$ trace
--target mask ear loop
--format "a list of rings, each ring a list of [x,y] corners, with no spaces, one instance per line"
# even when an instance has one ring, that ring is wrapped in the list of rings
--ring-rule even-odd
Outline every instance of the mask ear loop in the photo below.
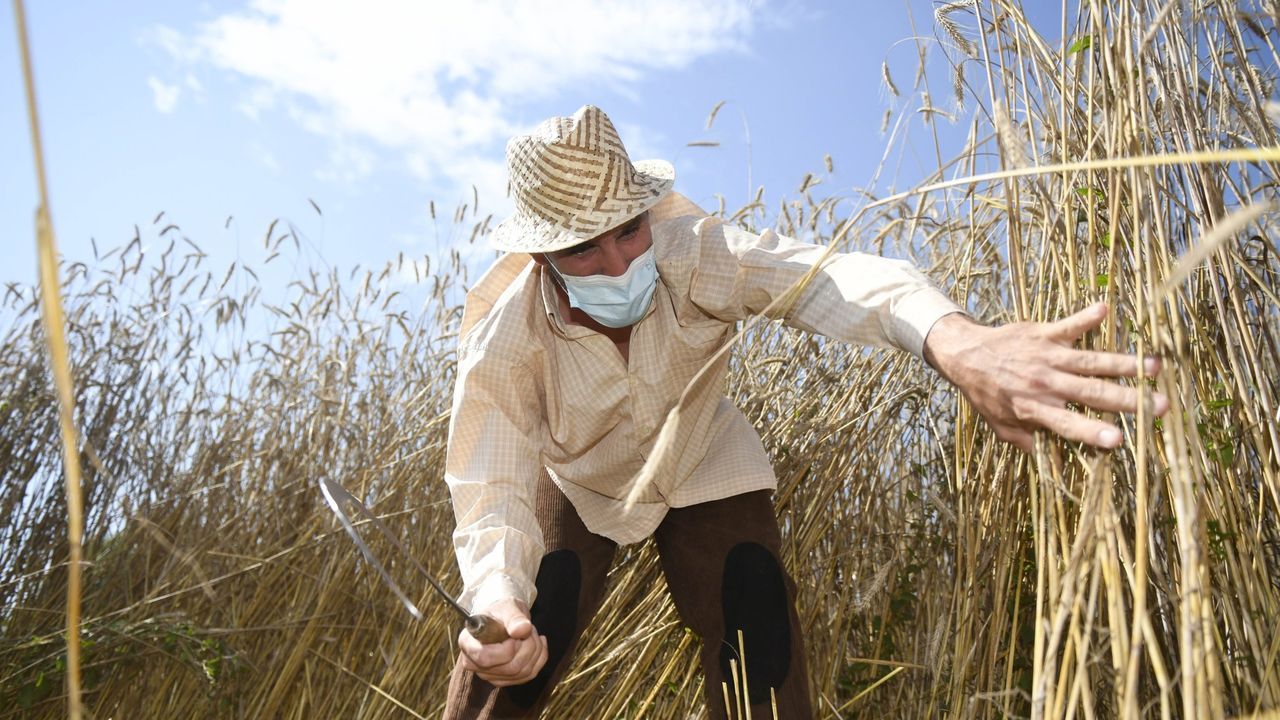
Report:
[[[550,269],[553,280],[558,287],[568,295],[568,290],[567,285],[558,269],[554,264],[554,260],[549,255],[544,253],[544,257],[546,260],[546,264]]]

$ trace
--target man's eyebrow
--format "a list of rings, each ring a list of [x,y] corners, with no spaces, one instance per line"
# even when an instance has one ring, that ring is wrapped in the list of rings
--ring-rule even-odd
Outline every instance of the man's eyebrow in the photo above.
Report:
[[[610,237],[616,238],[621,236],[632,230],[636,229],[640,226],[647,214],[643,213],[626,223],[606,232],[601,236],[584,241],[576,245],[556,251],[552,253],[552,257],[559,257],[567,254],[576,249],[586,249],[601,240]]]
[[[596,243],[596,239],[590,239],[569,247],[558,250],[551,253],[552,257],[558,257],[566,255],[576,250],[584,250],[592,246]]]
[[[643,213],[642,215],[638,216],[620,227],[620,232],[624,233],[635,228],[639,227],[644,217]]]

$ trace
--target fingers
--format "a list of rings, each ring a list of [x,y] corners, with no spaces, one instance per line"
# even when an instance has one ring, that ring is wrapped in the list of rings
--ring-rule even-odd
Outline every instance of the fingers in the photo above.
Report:
[[[1136,388],[1123,386],[1109,381],[1066,374],[1058,374],[1051,383],[1054,393],[1064,402],[1079,404],[1103,412],[1136,413],[1143,398],[1142,390]],[[1157,392],[1151,394],[1149,409],[1155,416],[1162,416],[1168,409],[1168,400],[1161,394]]]
[[[1079,350],[1067,350],[1056,358],[1055,365],[1060,369],[1087,375],[1115,377],[1132,377],[1138,375],[1138,361],[1136,356],[1129,354]],[[1068,344],[1072,343],[1087,332],[1098,327],[1106,317],[1109,311],[1105,303],[1096,303],[1066,318],[1049,324],[1048,335]],[[1159,357],[1149,356],[1143,358],[1143,375],[1154,375],[1160,371],[1161,363]]]
[[[523,684],[533,679],[545,664],[548,652],[546,637],[538,637],[520,641],[516,656],[510,662],[494,667],[476,669],[477,675],[498,687],[503,687]]]
[[[1068,404],[1082,405],[1101,412],[1134,413],[1145,399],[1142,389],[1122,386],[1110,381],[1057,372],[1041,383],[1042,391],[1036,394],[1023,395],[1011,402],[1013,416],[996,425],[997,437],[1029,452],[1032,445],[1031,431],[1042,428],[1070,440],[1105,449],[1114,449],[1123,443],[1123,434],[1115,425],[1066,408]],[[1156,416],[1164,415],[1169,407],[1168,399],[1159,393],[1151,393],[1148,403],[1149,411]]]
[[[1134,377],[1138,375],[1139,363],[1137,356],[1131,354],[1064,349],[1053,358],[1053,364],[1057,369],[1081,375],[1100,377]],[[1150,376],[1159,373],[1162,366],[1160,358],[1153,356],[1147,356],[1142,359],[1143,375]]]
[[[1168,412],[1168,399],[1143,387],[1129,387],[1116,382],[1115,378],[1157,375],[1161,370],[1161,359],[1121,353],[1081,350],[1072,347],[1082,336],[1101,325],[1110,312],[1105,303],[1097,303],[1054,323],[1020,323],[999,328],[969,327],[969,342],[957,352],[938,351],[951,372],[945,375],[973,402],[977,412],[995,428],[998,438],[1031,452],[1034,432],[1043,428],[1070,440],[1102,448],[1114,448],[1123,443],[1123,435],[1116,426],[1068,409],[1069,404],[1105,413],[1134,413],[1146,401],[1148,410],[1157,417]]]
[[[1103,449],[1115,449],[1123,443],[1123,435],[1119,429],[1113,425],[1060,407],[1055,407],[1045,404],[1038,409],[1035,423],[1067,439]]]
[[[491,604],[484,613],[505,626],[509,637],[501,643],[484,644],[465,630],[459,633],[458,643],[463,667],[475,673],[481,678],[499,687],[522,684],[534,678],[546,662],[548,650],[546,638],[538,635],[530,619],[526,604],[510,598]]]
[[[1020,426],[1014,425],[1001,425],[993,424],[996,435],[999,440],[1012,444],[1029,454],[1033,452],[1034,448],[1034,435]]]
[[[546,638],[541,635],[522,640],[510,638],[502,643],[481,646],[481,650],[473,653],[463,649],[461,653],[462,664],[464,668],[476,673],[479,677],[499,687],[523,684],[533,679],[546,663],[548,651]]]

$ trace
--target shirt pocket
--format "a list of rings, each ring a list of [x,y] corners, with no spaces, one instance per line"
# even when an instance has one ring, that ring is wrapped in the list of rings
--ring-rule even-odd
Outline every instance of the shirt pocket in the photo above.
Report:
[[[677,327],[670,341],[662,350],[668,360],[667,376],[675,387],[675,392],[677,397],[684,387],[721,347],[728,337],[733,325],[716,320],[710,320]]]

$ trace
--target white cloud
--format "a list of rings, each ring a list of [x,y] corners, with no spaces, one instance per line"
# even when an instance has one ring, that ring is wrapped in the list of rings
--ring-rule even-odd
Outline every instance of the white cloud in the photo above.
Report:
[[[528,103],[567,91],[595,87],[623,88],[654,72],[677,69],[707,55],[744,48],[752,29],[752,0],[478,0],[474,2],[254,0],[245,9],[220,16],[185,35],[163,27],[155,30],[156,42],[180,61],[210,64],[254,81],[238,104],[252,118],[280,103],[305,130],[333,139],[334,157],[345,158],[347,169],[323,171],[349,178],[372,167],[372,159],[355,149],[367,142],[395,152],[412,170],[437,187],[451,187],[468,196],[473,182],[491,211],[505,203],[505,171],[502,165],[502,143],[513,133],[526,129]]]
[[[153,99],[155,106],[159,112],[167,114],[174,112],[181,90],[180,86],[166,84],[153,76],[148,78],[148,83],[153,93]]]
[[[278,174],[282,171],[282,167],[279,161],[273,152],[261,143],[255,141],[251,144],[250,149],[251,156],[255,158],[265,167],[274,173]]]
[[[345,139],[340,139],[331,145],[327,163],[315,171],[317,179],[327,182],[354,185],[365,179],[374,171],[374,156],[370,151]]]
[[[239,110],[251,119],[257,121],[263,111],[267,111],[275,108],[275,94],[271,89],[264,86],[257,86],[250,91],[242,98],[237,106]]]
[[[178,30],[165,26],[157,26],[141,33],[141,39],[145,42],[155,44],[164,50],[173,58],[180,61],[195,61],[200,59],[200,50],[190,45],[187,38]]]

